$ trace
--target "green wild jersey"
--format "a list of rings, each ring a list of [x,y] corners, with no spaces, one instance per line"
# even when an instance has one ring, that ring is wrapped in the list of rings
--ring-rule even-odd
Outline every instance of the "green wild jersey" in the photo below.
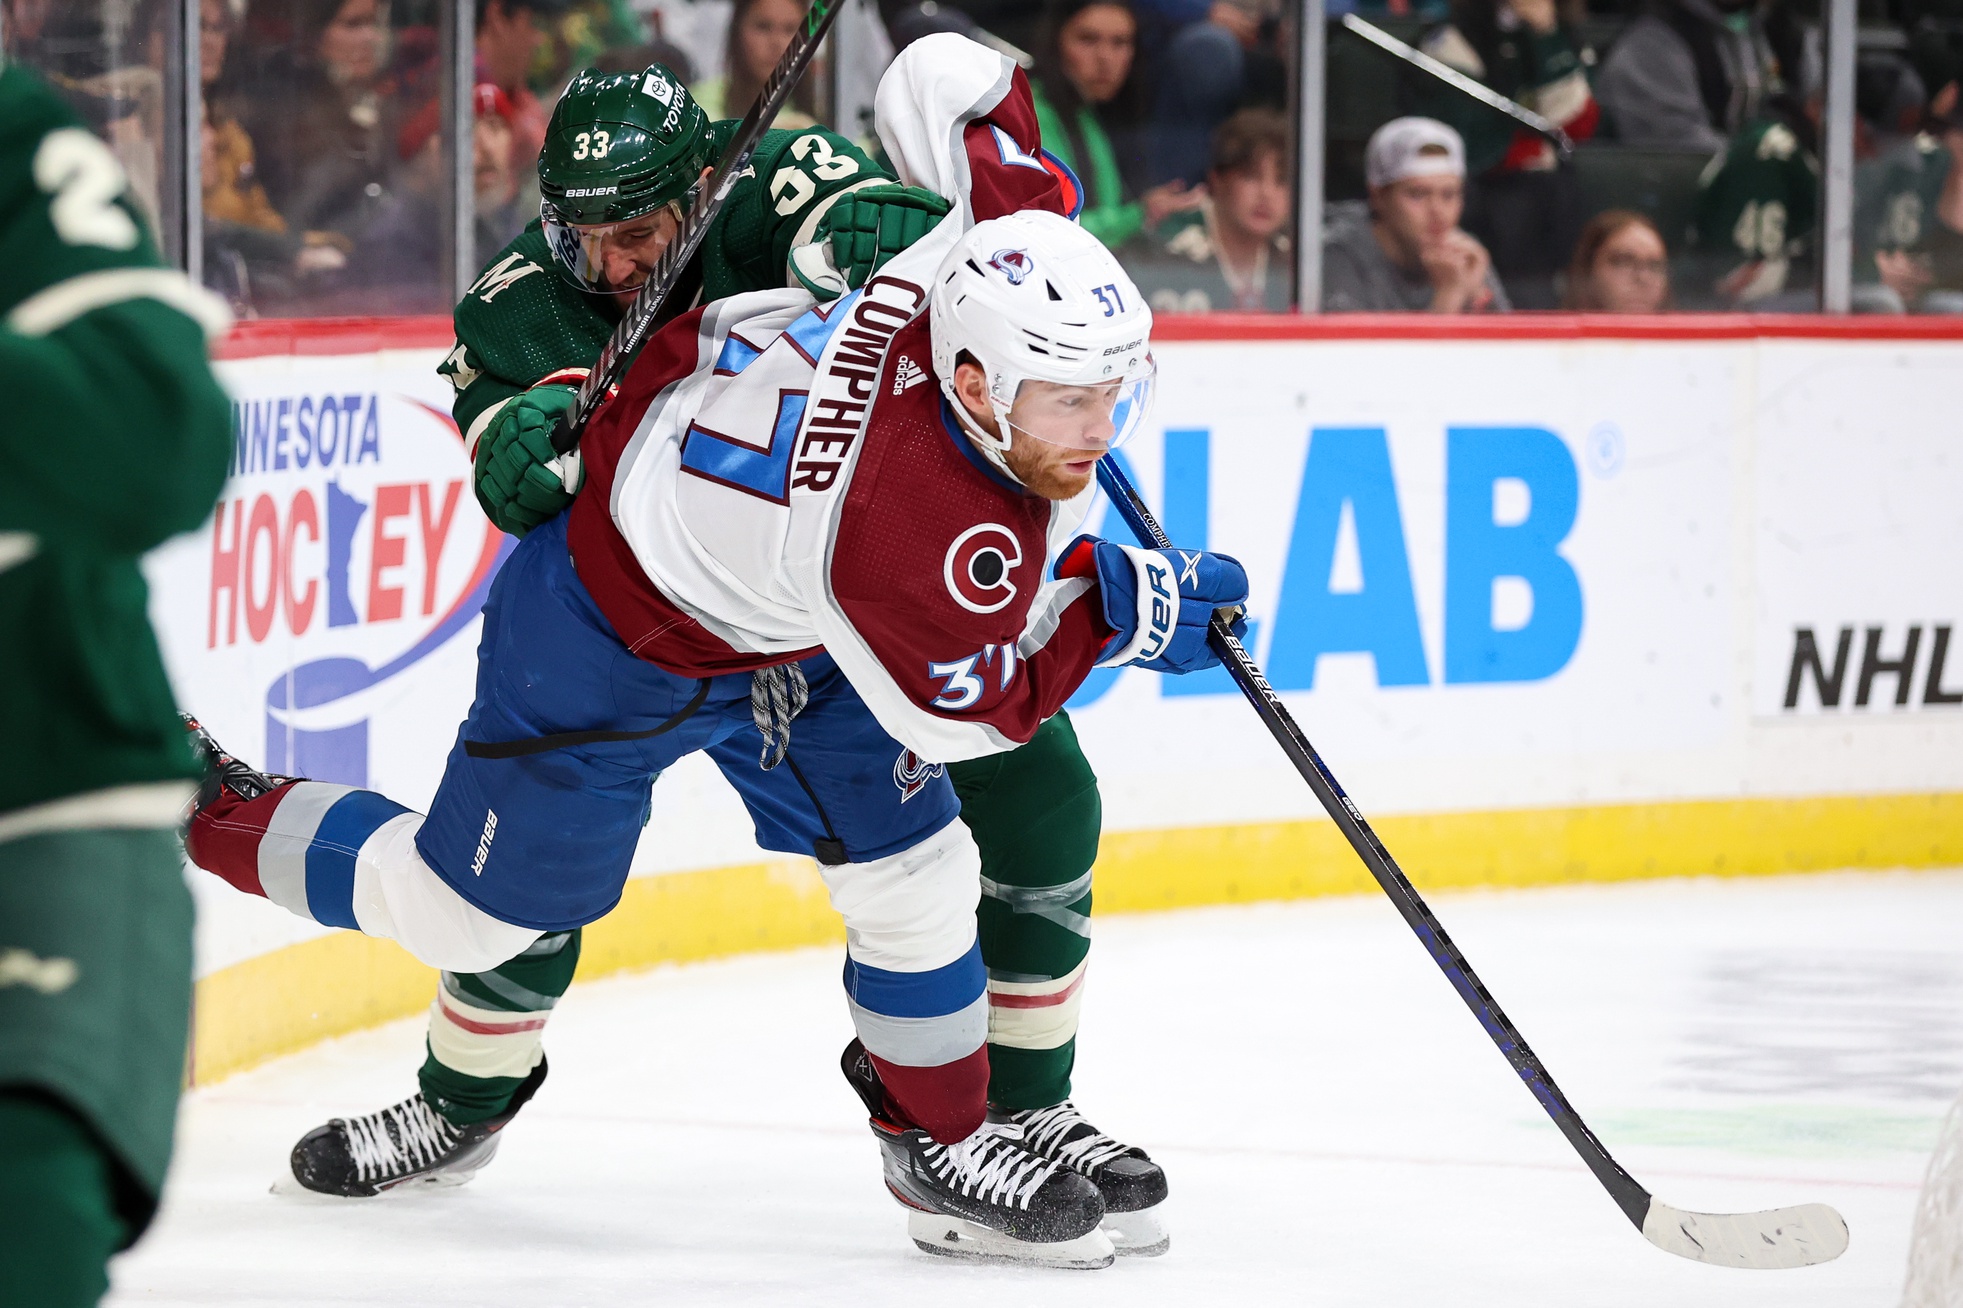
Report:
[[[488,265],[455,310],[456,346],[438,369],[457,390],[453,415],[471,440],[480,434],[494,408],[559,369],[591,366],[624,311],[608,296],[580,291],[559,274],[538,223],[534,221]],[[893,178],[853,144],[825,128],[768,131],[753,156],[751,170],[740,179],[707,234],[695,260],[702,301],[795,284],[787,267],[792,249],[813,239],[820,218],[841,195],[867,185],[890,184]],[[711,125],[711,156],[720,155],[739,124],[729,119]]]
[[[1921,251],[1929,246],[1937,233],[1937,207],[1950,167],[1950,156],[1939,137],[1917,133],[1855,166],[1854,240],[1858,256],[1867,261],[1879,250]]]
[[[44,83],[20,66],[0,66],[0,393],[8,397],[0,444],[0,685],[0,736],[12,744],[0,769],[0,829],[10,833],[102,824],[87,800],[30,816],[18,811],[68,797],[197,776],[147,617],[139,555],[173,535],[194,528],[209,514],[225,478],[230,450],[230,407],[206,360],[206,332],[224,328],[224,307],[162,264],[129,198],[121,165]],[[126,826],[133,817],[124,796],[108,796]],[[154,789],[133,802],[153,803]]]
[[[1819,193],[1818,163],[1792,127],[1773,118],[1748,122],[1704,172],[1693,216],[1698,245],[1708,251],[1729,251],[1746,261],[1793,259],[1808,248],[1815,227]]]

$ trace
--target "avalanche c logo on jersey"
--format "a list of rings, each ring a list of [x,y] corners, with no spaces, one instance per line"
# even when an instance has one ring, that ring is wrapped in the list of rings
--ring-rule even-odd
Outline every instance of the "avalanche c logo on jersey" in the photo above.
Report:
[[[1030,273],[1034,271],[1034,263],[1025,251],[1018,249],[1006,249],[997,252],[988,260],[989,264],[1005,275],[1012,285],[1020,285]]]
[[[944,561],[944,580],[950,594],[964,609],[979,614],[995,613],[1010,604],[1018,594],[1009,574],[1023,561],[1020,541],[1008,528],[994,523],[985,523],[970,528],[959,536],[948,549]]]
[[[907,802],[922,790],[929,781],[944,774],[944,764],[923,762],[911,749],[902,751],[894,763],[893,778],[896,787],[900,790],[902,803]]]

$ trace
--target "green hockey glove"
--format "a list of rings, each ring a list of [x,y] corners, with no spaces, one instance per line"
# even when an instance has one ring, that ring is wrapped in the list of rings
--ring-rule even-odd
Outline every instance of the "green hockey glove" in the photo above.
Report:
[[[893,184],[866,187],[843,196],[825,215],[818,226],[814,243],[828,244],[831,264],[850,287],[859,287],[891,259],[924,237],[951,210],[950,202],[930,190]]]
[[[552,450],[551,437],[557,418],[572,407],[577,392],[571,386],[540,386],[508,402],[479,441],[474,468],[475,491],[484,511],[501,530],[519,537],[568,507],[584,478],[577,451],[561,457]]]

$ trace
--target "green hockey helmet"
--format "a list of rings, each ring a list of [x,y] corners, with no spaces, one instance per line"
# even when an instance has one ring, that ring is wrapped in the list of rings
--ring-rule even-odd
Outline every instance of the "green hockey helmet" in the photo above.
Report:
[[[638,72],[607,74],[589,68],[575,77],[559,100],[550,120],[538,165],[543,232],[563,276],[587,291],[629,290],[632,286],[610,282],[600,261],[595,229],[609,229],[672,207],[677,220],[710,157],[709,119],[674,75],[659,63]]]

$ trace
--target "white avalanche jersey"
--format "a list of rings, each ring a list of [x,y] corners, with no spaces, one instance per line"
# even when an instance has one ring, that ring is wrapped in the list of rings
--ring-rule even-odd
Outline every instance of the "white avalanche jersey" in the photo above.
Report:
[[[1016,747],[1060,707],[1087,674],[1111,635],[1092,576],[1045,577],[1045,559],[1078,524],[1092,492],[1060,505],[1037,498],[992,470],[954,424],[931,368],[926,285],[952,243],[975,221],[1030,207],[1075,213],[1076,179],[1042,151],[1027,82],[1013,63],[962,37],[938,36],[911,45],[884,78],[877,97],[880,131],[903,179],[944,193],[957,206],[927,238],[889,263],[864,289],[820,307],[802,290],[771,290],[718,301],[667,324],[647,344],[582,441],[589,482],[573,508],[569,534],[576,570],[632,652],[678,674],[708,677],[830,652],[888,733],[926,760],[947,762]]]

